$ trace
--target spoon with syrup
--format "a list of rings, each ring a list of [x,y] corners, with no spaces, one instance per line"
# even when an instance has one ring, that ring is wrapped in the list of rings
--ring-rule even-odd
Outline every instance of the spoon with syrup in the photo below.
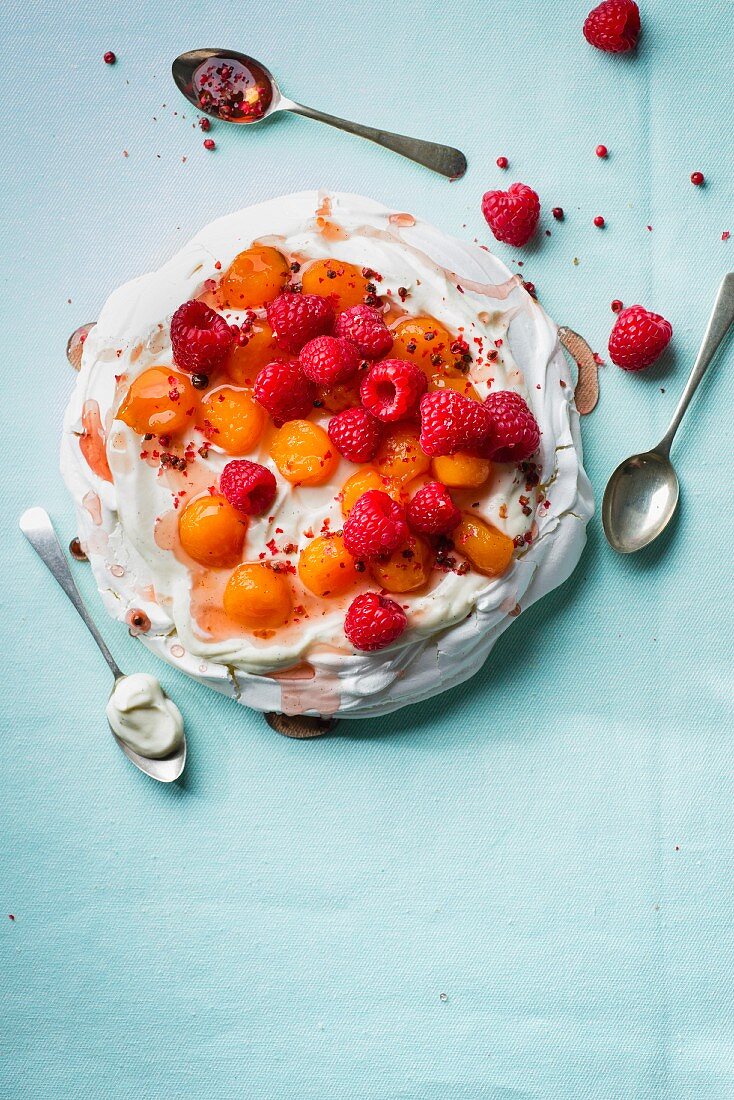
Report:
[[[201,49],[183,53],[174,60],[172,67],[173,78],[179,89],[197,110],[222,121],[250,125],[260,122],[280,111],[289,111],[324,123],[364,138],[404,156],[448,178],[459,178],[465,173],[467,166],[466,156],[456,148],[397,134],[345,120],[300,104],[283,96],[274,77],[264,65],[247,55],[232,50],[218,49]]]
[[[675,513],[679,496],[678,478],[669,457],[672,442],[693,395],[728,331],[734,323],[734,273],[730,273],[723,278],[698,356],[667,432],[661,441],[652,450],[631,456],[619,465],[610,478],[605,491],[602,507],[602,520],[605,534],[611,546],[619,553],[626,554],[638,551],[656,539],[667,526]]]
[[[89,629],[113,674],[115,680],[110,699],[114,700],[120,688],[129,685],[135,694],[138,681],[145,680],[156,686],[158,696],[163,692],[159,685],[149,677],[137,676],[125,676],[116,663],[85,606],[57,537],[48,513],[41,507],[32,507],[21,515],[19,526],[22,532],[64,591]],[[180,737],[172,750],[166,756],[153,758],[142,755],[118,735],[110,724],[110,729],[117,744],[130,761],[141,771],[160,782],[169,783],[179,778],[185,766],[187,749],[185,736],[179,727]],[[180,719],[180,713],[164,695],[156,708],[165,721],[170,718],[166,708]]]

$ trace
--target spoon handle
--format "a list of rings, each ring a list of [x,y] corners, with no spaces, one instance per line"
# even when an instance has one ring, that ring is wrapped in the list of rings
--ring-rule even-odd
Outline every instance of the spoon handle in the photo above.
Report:
[[[734,271],[725,276],[720,286],[714,307],[696,360],[667,432],[656,449],[664,454],[668,454],[677,430],[696,390],[725,336],[734,322]]]
[[[117,680],[123,675],[88,612],[71,573],[68,562],[61,548],[49,515],[43,508],[33,507],[24,512],[19,521],[20,529],[66,594],[89,629],[112,672]]]
[[[364,138],[404,156],[446,177],[455,178],[462,176],[466,172],[467,164],[465,155],[456,148],[397,134],[345,120],[289,100],[282,100],[282,107],[301,115],[327,124],[347,132]]]

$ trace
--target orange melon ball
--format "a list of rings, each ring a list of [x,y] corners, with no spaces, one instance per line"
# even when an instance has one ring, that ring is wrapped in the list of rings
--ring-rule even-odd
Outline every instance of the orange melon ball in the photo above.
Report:
[[[463,513],[461,522],[452,533],[452,539],[456,550],[465,556],[477,571],[491,577],[498,577],[505,573],[513,560],[514,543],[506,534],[482,520],[468,513]]]
[[[454,363],[455,357],[450,350],[453,339],[448,330],[434,318],[424,315],[405,318],[398,323],[392,331],[394,342],[389,357],[409,360],[421,368],[430,380],[441,367]]]
[[[340,312],[354,305],[363,304],[368,293],[367,286],[369,280],[362,273],[362,268],[353,264],[332,259],[314,261],[302,271],[302,290],[304,294],[313,294],[334,299],[336,312]]]
[[[399,502],[401,501],[401,486],[399,482],[391,480],[381,475],[377,470],[370,466],[364,466],[359,469],[345,481],[339,496],[342,514],[346,517],[355,503],[365,492],[375,489],[385,492],[393,499]]]
[[[417,426],[399,423],[385,434],[373,462],[379,473],[402,482],[411,480],[429,469],[431,460],[421,449],[419,441],[419,431]]]
[[[412,592],[424,587],[430,578],[432,566],[432,555],[430,547],[426,541],[416,535],[410,535],[405,543],[385,558],[371,562],[369,568],[374,579],[384,589],[393,593],[405,593]]]
[[[235,565],[241,558],[247,530],[247,519],[235,510],[221,494],[203,496],[192,500],[180,514],[178,527],[180,543],[185,552],[197,563],[215,568]]]
[[[281,355],[277,348],[270,325],[265,320],[255,320],[246,334],[248,341],[244,344],[235,343],[227,363],[227,373],[233,381],[242,386],[252,387],[256,376],[260,369]]]
[[[199,398],[188,377],[167,367],[157,366],[145,371],[133,381],[117,412],[117,417],[139,434],[175,435],[194,425],[199,406]]]
[[[226,386],[222,386],[210,392],[202,403],[203,429],[204,433],[211,442],[229,455],[243,455],[252,451],[260,439],[266,422],[266,414],[248,390]]]
[[[448,456],[434,457],[431,464],[435,478],[449,488],[475,488],[485,484],[490,476],[493,467],[490,461],[461,452]]]
[[[361,401],[360,392],[360,383],[362,379],[362,372],[356,378],[344,383],[336,384],[330,387],[317,387],[316,401],[321,402],[321,406],[330,413],[334,414],[360,405]]]
[[[276,433],[271,443],[270,454],[283,477],[293,484],[310,486],[319,485],[329,480],[339,462],[339,456],[324,429],[311,421],[298,419],[286,422]]]
[[[354,586],[359,576],[355,568],[354,560],[344,545],[343,537],[337,534],[327,537],[315,537],[302,551],[299,558],[298,569],[299,577],[306,588],[317,596],[325,598],[341,595]]]
[[[284,573],[275,572],[267,563],[243,563],[236,568],[228,580],[223,597],[224,611],[231,620],[248,629],[274,629],[283,625],[290,616],[293,604],[291,587]]]
[[[454,367],[448,367],[431,376],[429,380],[429,391],[451,388],[466,397],[476,401],[482,400],[479,393],[468,378],[466,374]]]
[[[222,277],[216,292],[217,303],[220,308],[240,310],[262,307],[280,294],[290,276],[289,264],[285,257],[276,249],[269,246],[256,245],[238,254]]]

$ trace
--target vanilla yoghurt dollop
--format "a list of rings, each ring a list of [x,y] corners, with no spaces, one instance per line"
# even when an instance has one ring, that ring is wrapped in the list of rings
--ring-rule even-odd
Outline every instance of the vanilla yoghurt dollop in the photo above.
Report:
[[[178,708],[165,694],[158,680],[147,673],[135,673],[119,679],[107,704],[106,713],[110,726],[119,739],[140,755],[149,759],[160,759],[168,756],[181,746],[184,728],[182,715]]]
[[[163,658],[204,683],[260,710],[361,717],[381,714],[434,695],[467,679],[480,667],[499,635],[534,601],[567,578],[579,560],[594,502],[581,462],[581,444],[570,369],[562,353],[555,325],[514,274],[486,250],[452,239],[421,220],[357,195],[308,191],[265,202],[213,222],[160,270],[132,281],[111,296],[85,342],[79,379],[66,413],[61,468],[76,504],[80,535],[108,611],[126,624],[146,621],[140,639]],[[306,262],[329,256],[381,272],[380,292],[398,302],[407,288],[410,314],[427,314],[486,353],[468,376],[482,398],[490,388],[517,390],[530,405],[543,433],[537,460],[543,492],[529,492],[518,469],[498,464],[490,490],[478,504],[477,514],[513,540],[533,531],[505,574],[494,578],[477,573],[436,575],[428,590],[405,595],[410,627],[394,646],[376,653],[354,653],[343,635],[344,606],[336,602],[267,641],[226,631],[209,612],[218,595],[171,550],[177,517],[171,491],[191,496],[215,484],[229,456],[212,446],[182,475],[141,462],[141,440],[114,415],[130,381],[154,364],[173,365],[169,330],[171,316],[182,302],[206,294],[237,255],[256,242],[273,246]],[[303,548],[305,530],[342,526],[338,492],[355,467],[341,459],[332,482],[310,489],[282,485],[269,515],[250,520],[247,554],[270,557],[269,546]],[[247,457],[272,466],[266,448]],[[203,615],[214,627],[202,631]]]

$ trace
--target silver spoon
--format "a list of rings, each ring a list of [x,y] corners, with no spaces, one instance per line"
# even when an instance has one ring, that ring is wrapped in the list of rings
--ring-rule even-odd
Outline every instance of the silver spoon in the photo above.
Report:
[[[619,465],[610,478],[605,491],[602,507],[603,529],[610,544],[618,553],[627,554],[640,550],[660,535],[674,515],[679,497],[679,482],[669,457],[673,439],[694,394],[725,336],[734,321],[734,273],[728,273],[722,281],[699,353],[668,430],[658,445],[649,451],[632,456]]]
[[[114,689],[125,674],[119,668],[89,614],[70,571],[69,565],[60,545],[48,513],[41,507],[32,507],[21,515],[19,525],[21,530],[67,595],[90,631],[112,672],[115,679]],[[169,783],[177,779],[184,769],[187,749],[185,735],[180,747],[172,754],[162,759],[149,759],[135,752],[111,731],[117,743],[129,760],[141,771],[160,782]]]
[[[201,112],[224,121],[249,125],[262,121],[280,111],[290,111],[367,139],[421,164],[446,177],[459,178],[465,173],[467,166],[466,156],[458,149],[393,133],[345,120],[300,104],[283,96],[274,77],[265,66],[253,58],[233,50],[217,49],[201,49],[180,54],[172,64],[173,77],[180,91]],[[211,59],[219,60],[233,70],[224,80],[217,76],[216,69],[222,66],[206,65]],[[251,97],[249,103],[241,97],[247,91]]]

